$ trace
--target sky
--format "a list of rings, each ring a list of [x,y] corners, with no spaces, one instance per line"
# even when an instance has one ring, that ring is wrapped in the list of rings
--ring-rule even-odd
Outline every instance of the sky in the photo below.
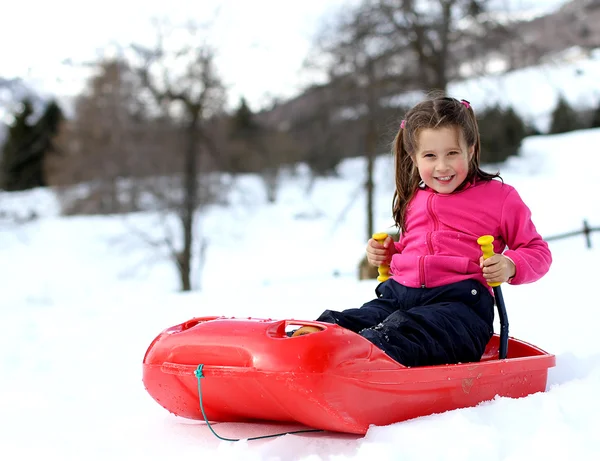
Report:
[[[6,77],[19,76],[24,77],[43,93],[56,94],[69,97],[79,93],[90,70],[85,64],[94,61],[115,44],[125,46],[131,43],[150,43],[154,39],[151,18],[168,18],[175,23],[191,20],[205,21],[216,17],[209,39],[218,50],[217,60],[221,74],[230,90],[229,105],[234,107],[242,96],[246,97],[252,109],[257,110],[270,104],[274,98],[287,98],[295,95],[309,82],[323,77],[303,70],[302,64],[320,27],[340,9],[359,0],[306,0],[295,2],[275,0],[171,0],[166,2],[157,0],[108,0],[91,4],[73,0],[30,0],[17,2],[3,2],[0,18],[0,43],[11,43],[1,49],[0,76]],[[496,4],[513,10],[522,9],[548,10],[560,5],[565,0],[496,0]]]
[[[600,398],[600,343],[596,340],[600,313],[597,286],[597,262],[600,255],[600,233],[592,234],[592,249],[586,249],[583,236],[549,242],[554,261],[549,273],[533,285],[502,286],[512,335],[556,355],[556,366],[549,371],[546,392],[519,399],[495,398],[476,407],[427,416],[382,427],[371,427],[365,436],[325,433],[298,434],[258,441],[223,442],[214,437],[204,422],[182,419],[169,414],[148,395],[141,382],[143,353],[162,330],[197,316],[214,315],[283,319],[315,319],[325,308],[339,310],[358,306],[374,297],[375,280],[357,281],[356,267],[365,250],[365,196],[354,195],[366,169],[362,158],[340,164],[338,178],[319,178],[312,188],[305,168],[299,167],[296,176],[284,175],[276,203],[268,205],[263,181],[254,176],[242,176],[228,191],[229,207],[213,206],[201,213],[196,232],[207,240],[205,266],[193,276],[201,291],[179,294],[176,271],[159,247],[150,249],[137,235],[140,230],[159,238],[167,232],[153,212],[121,216],[60,217],[60,200],[47,188],[21,193],[0,193],[0,376],[0,460],[111,461],[186,459],[313,461],[378,460],[509,461],[574,459],[588,461],[600,460]],[[597,199],[597,148],[600,143],[600,128],[552,136],[525,138],[519,154],[499,167],[504,181],[516,188],[531,210],[537,230],[546,237],[581,229],[584,218],[594,227],[600,227],[600,203]],[[376,161],[375,229],[385,231],[391,224],[390,204],[394,186],[390,156],[382,155]],[[301,428],[294,425],[255,423],[220,423],[213,426],[221,436],[241,439]],[[15,226],[6,217],[13,213],[25,218],[34,210],[37,220]],[[529,93],[529,74],[521,74],[520,90]],[[546,101],[539,99],[532,112],[541,112]],[[577,177],[576,187],[556,187]]]

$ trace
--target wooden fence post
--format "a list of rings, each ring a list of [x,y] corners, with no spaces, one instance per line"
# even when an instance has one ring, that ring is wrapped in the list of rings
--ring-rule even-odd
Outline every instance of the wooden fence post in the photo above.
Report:
[[[591,230],[588,223],[587,219],[584,219],[583,224],[583,233],[585,237],[586,241],[586,245],[588,249],[592,249],[591,236]]]

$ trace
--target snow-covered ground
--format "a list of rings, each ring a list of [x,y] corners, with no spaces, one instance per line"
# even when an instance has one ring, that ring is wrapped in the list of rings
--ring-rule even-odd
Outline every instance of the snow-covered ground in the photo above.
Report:
[[[141,383],[142,359],[152,339],[165,328],[195,316],[220,315],[313,319],[325,308],[340,309],[356,307],[372,297],[376,281],[357,281],[356,268],[365,248],[364,197],[352,198],[363,172],[362,160],[344,162],[339,179],[319,180],[309,197],[304,193],[308,178],[301,174],[284,182],[277,204],[266,204],[260,181],[247,176],[233,192],[231,208],[213,207],[204,213],[198,226],[209,240],[200,291],[181,295],[173,267],[158,250],[143,245],[133,228],[160,235],[161,230],[151,213],[119,217],[60,217],[55,197],[46,190],[0,195],[0,210],[15,210],[25,217],[32,208],[40,218],[16,227],[0,221],[0,459],[10,461],[33,460],[161,460],[167,459],[318,460],[374,459],[382,460],[600,460],[600,343],[596,342],[600,312],[596,286],[600,234],[593,235],[593,250],[587,250],[582,236],[550,243],[555,260],[549,274],[536,284],[504,288],[512,333],[557,355],[557,365],[550,373],[547,392],[520,399],[498,398],[471,409],[463,409],[383,427],[372,427],[364,437],[323,433],[300,434],[258,441],[224,442],[214,437],[204,423],[172,416],[151,399]],[[531,209],[539,231],[546,236],[581,228],[583,218],[600,227],[597,161],[600,129],[555,136],[526,138],[520,158],[512,158],[501,170],[506,183],[515,185]],[[383,156],[377,162],[376,228],[383,231],[391,225],[390,210],[392,190],[391,157]],[[294,428],[282,425],[221,423],[213,427],[223,437],[245,438]]]

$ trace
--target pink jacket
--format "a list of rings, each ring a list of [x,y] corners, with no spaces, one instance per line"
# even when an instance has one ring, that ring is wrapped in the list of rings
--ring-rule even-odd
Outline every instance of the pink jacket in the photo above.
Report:
[[[508,283],[519,284],[534,282],[548,272],[552,258],[547,244],[538,233],[531,219],[531,213],[514,188],[497,180],[475,182],[452,194],[439,194],[429,188],[419,189],[407,208],[406,221],[406,231],[395,245],[398,253],[393,255],[390,266],[391,277],[400,284],[410,287],[435,287],[474,278],[487,286],[478,262],[482,253],[477,241],[478,237],[489,234],[494,236],[494,252],[503,254],[514,262],[517,273]]]

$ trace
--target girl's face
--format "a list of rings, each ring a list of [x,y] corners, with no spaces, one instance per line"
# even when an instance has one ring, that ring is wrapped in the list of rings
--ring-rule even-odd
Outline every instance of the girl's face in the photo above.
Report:
[[[418,146],[417,151],[412,158],[418,170],[422,181],[429,187],[439,193],[450,194],[465,181],[469,171],[469,163],[474,153],[474,146],[467,146],[460,129],[452,127],[444,127],[432,129],[422,129],[418,134]]]

